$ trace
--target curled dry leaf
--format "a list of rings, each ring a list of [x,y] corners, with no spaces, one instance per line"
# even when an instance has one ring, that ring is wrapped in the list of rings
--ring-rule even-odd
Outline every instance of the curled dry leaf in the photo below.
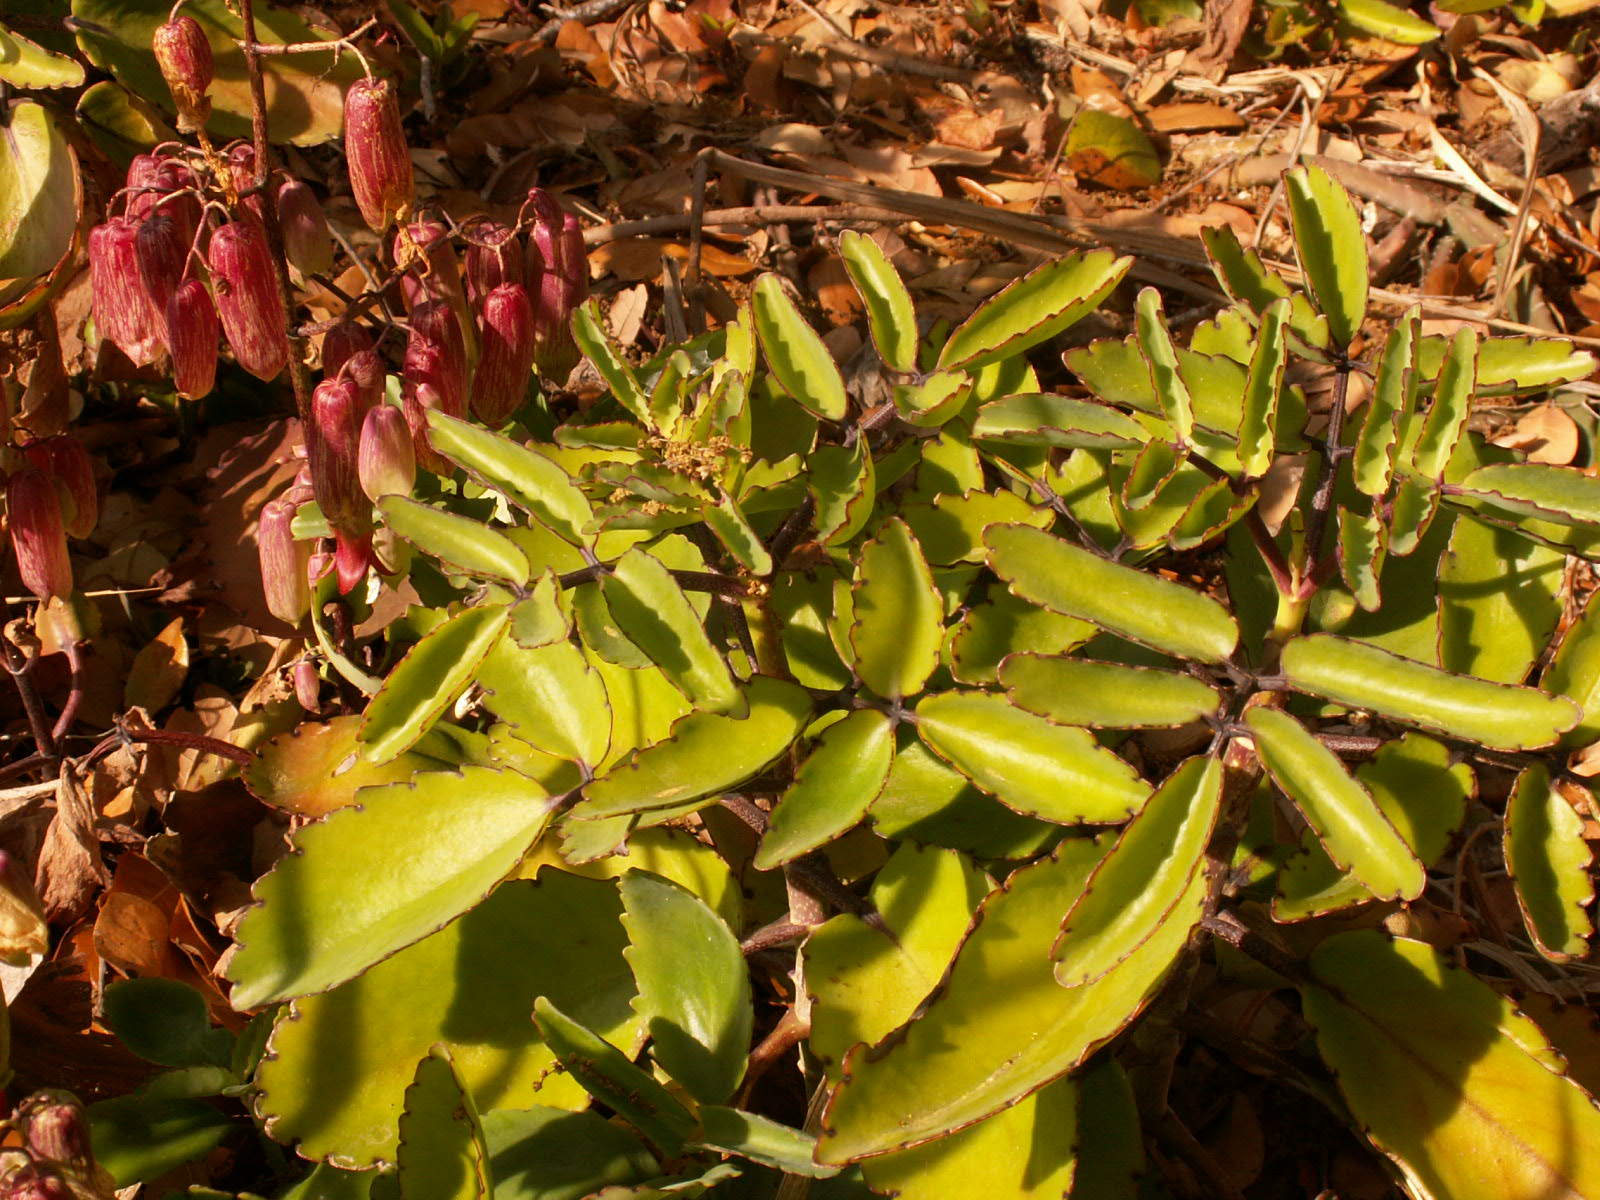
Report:
[[[1527,461],[1560,466],[1570,465],[1577,455],[1580,444],[1580,435],[1576,424],[1565,411],[1553,405],[1547,404],[1530,410],[1519,419],[1511,430],[1492,440],[1494,445],[1526,452]]]

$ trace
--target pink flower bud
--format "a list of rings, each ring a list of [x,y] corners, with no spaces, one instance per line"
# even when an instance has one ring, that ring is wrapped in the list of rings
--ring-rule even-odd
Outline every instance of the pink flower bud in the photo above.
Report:
[[[179,15],[155,29],[152,45],[158,64],[178,108],[180,129],[191,130],[204,124],[210,110],[206,95],[214,76],[214,63],[211,45],[200,25],[190,16]]]
[[[286,258],[305,277],[326,273],[331,269],[334,259],[332,240],[324,212],[312,189],[302,181],[290,179],[281,184],[276,196]]]
[[[402,390],[403,413],[412,433],[416,463],[418,467],[440,475],[449,475],[454,469],[454,464],[447,458],[433,449],[429,437],[426,414],[429,409],[443,409],[437,390],[430,383],[405,381]]]
[[[28,442],[23,449],[31,465],[43,471],[58,483],[66,501],[61,508],[67,536],[80,539],[90,537],[98,521],[98,492],[91,462],[82,442],[72,435],[63,435]]]
[[[324,374],[329,377],[336,376],[347,360],[358,351],[373,349],[373,341],[365,328],[352,320],[342,320],[325,333],[321,347],[321,357]]]
[[[335,551],[334,564],[340,594],[347,594],[362,581],[373,561],[371,530],[355,533],[336,528],[334,532]]]
[[[535,345],[532,307],[525,289],[517,283],[507,283],[493,289],[483,301],[479,322],[481,353],[472,388],[471,409],[474,416],[492,428],[504,424],[523,402],[530,382]]]
[[[533,305],[535,332],[535,362],[541,375],[558,382],[565,381],[580,357],[568,327],[572,313],[588,295],[588,274],[581,227],[576,217],[561,210],[554,197],[540,189],[531,189],[528,202],[534,213],[526,253],[527,289]]]
[[[296,541],[290,528],[298,506],[280,499],[268,502],[261,511],[257,532],[261,576],[267,605],[270,612],[292,627],[298,625],[310,608],[308,566],[311,550],[309,542]]]
[[[214,386],[220,333],[218,316],[209,292],[199,280],[191,279],[180,284],[168,302],[166,320],[169,336],[174,381],[179,394],[191,400],[208,395]]]
[[[416,200],[413,172],[395,91],[390,81],[370,78],[356,81],[347,91],[344,104],[346,156],[352,190],[358,206],[370,228],[381,234],[408,215]]]
[[[143,284],[139,269],[136,246],[139,223],[125,217],[114,217],[91,231],[89,238],[91,290],[95,319],[101,335],[112,341],[136,364],[145,365],[155,360],[161,352],[160,329],[161,321]]]
[[[80,1166],[91,1161],[89,1130],[82,1105],[68,1092],[53,1090],[35,1093],[25,1104],[25,1136],[28,1149],[40,1159],[65,1166]]]
[[[486,220],[474,223],[466,229],[467,248],[465,254],[466,293],[473,305],[481,305],[485,297],[502,283],[525,283],[524,252],[520,238],[514,230],[500,223]]]
[[[320,712],[320,691],[321,681],[315,664],[310,659],[302,659],[294,664],[291,675],[296,698],[302,709],[309,713],[314,714]]]
[[[382,360],[374,350],[369,349],[359,351],[348,358],[338,372],[338,377],[352,380],[358,389],[363,413],[382,402],[385,394],[385,368]]]
[[[159,325],[164,343],[170,348],[170,338],[167,333],[165,315],[168,302],[182,279],[189,246],[175,217],[157,206],[138,229],[135,241],[136,256],[143,287],[161,319]]]
[[[402,375],[431,383],[439,395],[442,407],[452,415],[465,416],[469,395],[468,364],[460,323],[449,305],[443,301],[429,301],[417,306],[410,315],[410,331]]]
[[[30,466],[12,475],[7,486],[7,514],[15,554],[24,585],[41,600],[70,594],[74,586],[60,501],[55,483],[45,472]]]
[[[363,492],[374,503],[383,496],[392,494],[409,495],[415,482],[416,460],[412,435],[401,409],[381,403],[366,413],[361,430],[358,459],[358,474]]]
[[[364,414],[358,387],[349,379],[334,379],[321,382],[313,392],[310,424],[306,431],[307,455],[316,499],[329,523],[336,528],[349,525],[364,507],[358,472],[359,445]]]
[[[286,322],[263,229],[253,222],[237,221],[220,227],[211,239],[209,259],[216,286],[215,302],[226,338],[239,364],[262,380],[272,380],[288,362],[290,350]]]
[[[418,219],[412,221],[397,238],[396,259],[406,271],[401,280],[408,311],[429,300],[449,301],[463,296],[459,270],[447,227],[436,220]]]

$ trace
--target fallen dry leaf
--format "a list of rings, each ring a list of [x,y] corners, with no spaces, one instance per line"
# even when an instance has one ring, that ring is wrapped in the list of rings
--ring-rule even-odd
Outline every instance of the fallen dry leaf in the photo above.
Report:
[[[1552,404],[1546,404],[1530,410],[1519,418],[1512,430],[1493,439],[1495,445],[1524,451],[1529,461],[1561,466],[1572,464],[1580,448],[1580,435],[1577,425],[1566,412]]]
[[[35,872],[35,883],[47,916],[53,923],[70,922],[86,911],[96,890],[109,880],[102,862],[100,846],[94,832],[94,816],[85,791],[78,780],[75,768],[64,762],[57,780],[56,812],[46,833]]]
[[[129,707],[141,707],[153,713],[162,710],[175,698],[187,675],[190,664],[190,652],[184,630],[184,620],[180,616],[171,622],[136,655],[130,668],[124,691],[124,704]]]

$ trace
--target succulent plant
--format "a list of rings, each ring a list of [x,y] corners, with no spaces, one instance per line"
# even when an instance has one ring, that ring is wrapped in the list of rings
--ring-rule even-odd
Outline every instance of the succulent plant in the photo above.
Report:
[[[332,267],[334,259],[333,242],[322,206],[309,185],[300,180],[288,179],[279,184],[276,199],[286,258],[303,278],[327,273]]]
[[[186,398],[198,399],[210,393],[214,387],[220,334],[219,318],[210,293],[199,279],[187,279],[175,289],[167,305],[166,318],[174,381],[178,393]]]
[[[262,583],[268,610],[285,623],[295,627],[304,618],[310,607],[308,568],[311,551],[309,542],[297,540],[291,530],[298,503],[281,498],[270,501],[264,506],[260,515],[256,534]]]
[[[158,359],[162,349],[161,328],[163,321],[151,302],[140,272],[137,245],[140,222],[124,216],[115,216],[90,231],[88,247],[94,315],[99,332],[114,343],[136,364],[145,365]]]
[[[153,36],[152,46],[157,62],[173,96],[178,112],[180,130],[190,131],[203,127],[209,115],[210,105],[206,95],[214,78],[214,60],[211,45],[199,23],[187,14],[180,14],[158,27]]]
[[[98,491],[88,453],[80,439],[70,433],[27,442],[22,449],[29,463],[54,479],[63,498],[62,515],[67,536],[81,539],[89,537],[97,524],[99,508]]]
[[[29,591],[42,600],[70,595],[73,588],[73,574],[69,558],[66,531],[57,484],[49,474],[31,465],[13,473],[6,484],[6,509],[13,547],[22,581]]]
[[[263,228],[253,221],[236,221],[220,227],[211,237],[208,257],[216,288],[215,303],[222,328],[238,363],[263,381],[275,378],[287,363],[290,352],[286,321]]]
[[[415,184],[410,156],[392,83],[384,79],[368,78],[352,84],[345,96],[345,148],[352,192],[368,226],[380,235],[408,216],[415,202]]]
[[[530,383],[535,347],[535,330],[532,307],[525,289],[518,283],[504,283],[491,290],[478,308],[480,357],[473,379],[470,408],[473,415],[492,428],[504,424],[522,403]]]

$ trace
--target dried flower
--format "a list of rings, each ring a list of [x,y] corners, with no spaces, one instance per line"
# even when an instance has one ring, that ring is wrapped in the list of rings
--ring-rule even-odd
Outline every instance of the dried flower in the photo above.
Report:
[[[68,1092],[56,1090],[44,1090],[31,1095],[23,1106],[26,1144],[29,1150],[40,1159],[63,1166],[80,1167],[92,1161],[89,1132],[82,1104]]]
[[[13,474],[7,484],[7,513],[13,546],[23,583],[40,600],[71,594],[73,581],[60,500],[56,485],[49,475],[35,467],[27,467]]]
[[[179,15],[158,27],[154,34],[152,46],[159,66],[177,105],[180,131],[192,131],[203,126],[209,116],[210,105],[206,95],[214,76],[214,63],[211,45],[200,25],[191,16]]]
[[[276,197],[286,259],[305,277],[326,273],[331,269],[334,259],[332,239],[323,209],[311,188],[302,181],[290,179],[280,185]]]
[[[212,237],[209,254],[210,264],[216,286],[216,306],[227,340],[239,364],[262,380],[273,380],[287,363],[290,351],[286,322],[263,229],[251,221],[238,221],[222,226]]]
[[[358,473],[362,490],[369,499],[375,502],[384,496],[394,494],[409,495],[415,482],[416,458],[412,435],[401,410],[391,405],[379,405],[367,411],[361,428],[358,459]]]
[[[316,499],[328,521],[336,529],[350,526],[364,507],[358,471],[359,448],[364,412],[358,387],[351,379],[339,378],[321,382],[313,392],[309,426],[306,431],[307,456]]]
[[[190,399],[198,399],[210,393],[215,381],[220,330],[216,309],[209,292],[198,279],[189,279],[179,285],[168,302],[166,316],[172,360],[173,378],[179,394]]]
[[[82,442],[71,434],[29,441],[23,448],[31,465],[43,471],[57,482],[63,500],[62,513],[66,535],[75,538],[87,538],[94,531],[98,518],[98,493],[91,462]]]
[[[532,305],[525,289],[517,283],[505,283],[493,289],[483,301],[479,319],[481,353],[472,388],[471,411],[475,417],[492,427],[502,425],[520,406],[526,395],[532,371],[535,343]]]
[[[352,191],[364,219],[373,230],[381,234],[408,215],[415,202],[414,176],[393,85],[388,80],[369,78],[352,83],[345,96],[345,146]]]
[[[261,512],[257,533],[261,575],[267,607],[271,613],[291,626],[298,625],[310,609],[308,566],[311,549],[309,542],[296,541],[291,528],[298,504],[281,499],[268,502]]]
[[[145,366],[161,354],[160,325],[161,321],[142,282],[136,248],[139,223],[126,217],[112,217],[105,223],[94,228],[89,235],[89,256],[94,314],[101,335],[112,341],[136,364]]]

